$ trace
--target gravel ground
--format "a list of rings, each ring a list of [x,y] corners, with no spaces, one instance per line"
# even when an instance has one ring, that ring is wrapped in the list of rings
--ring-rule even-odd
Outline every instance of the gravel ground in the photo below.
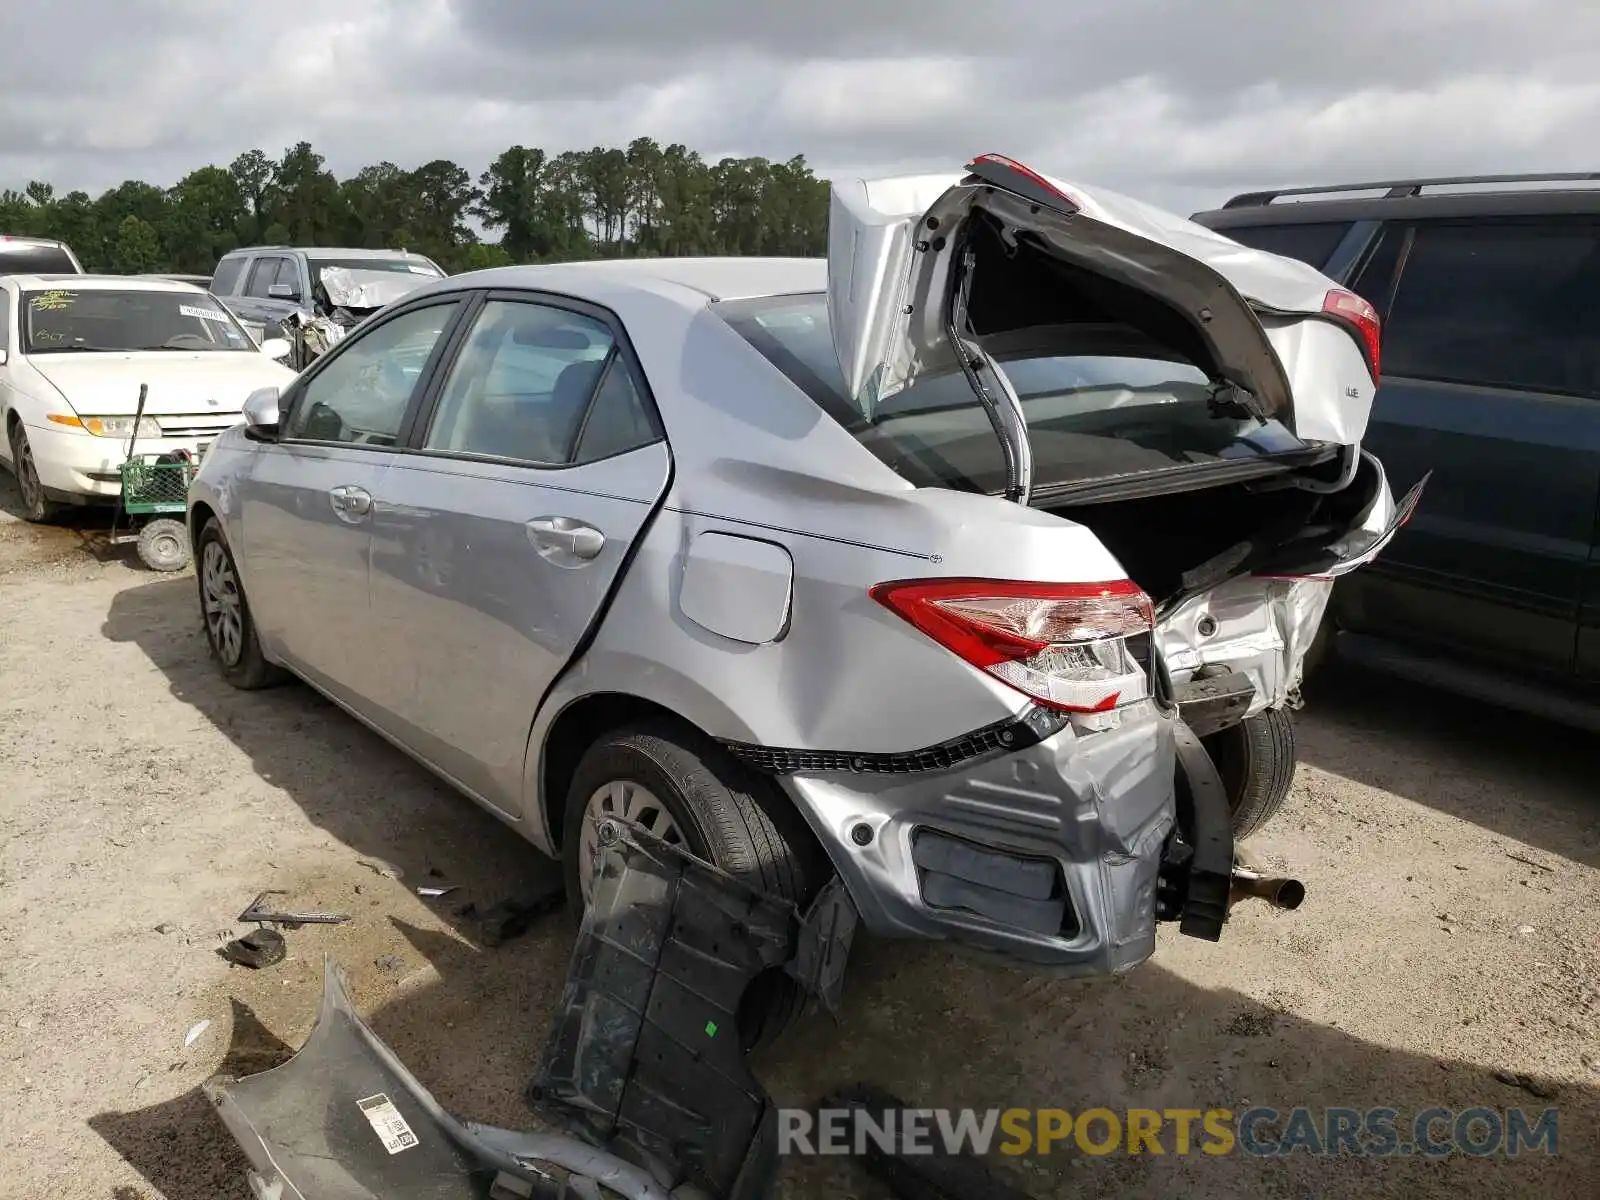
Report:
[[[247,1074],[278,1062],[305,1038],[316,1007],[323,954],[339,959],[375,1028],[451,1111],[509,1127],[529,1124],[519,1095],[541,1049],[572,945],[571,919],[555,914],[519,940],[488,950],[456,907],[510,896],[531,870],[531,851],[509,832],[301,686],[247,696],[222,685],[207,660],[189,576],[156,577],[106,546],[94,522],[43,530],[16,523],[8,478],[0,477],[0,1088],[0,1195],[61,1200],[246,1200],[239,1156],[197,1089],[215,1071]],[[1163,932],[1156,958],[1127,978],[1096,985],[1034,979],[929,946],[858,940],[841,1024],[814,1017],[756,1064],[778,1101],[801,1104],[851,1080],[872,1080],[921,1105],[1092,1107],[1390,1106],[1408,1118],[1426,1107],[1559,1108],[1559,1153],[1513,1159],[1089,1155],[1073,1150],[1005,1163],[1037,1196],[1408,1197],[1594,1195],[1600,1172],[1600,824],[1591,738],[1371,678],[1334,674],[1320,682],[1298,724],[1302,763],[1287,812],[1252,844],[1259,857],[1308,881],[1309,899],[1295,914],[1241,907],[1218,946]],[[294,905],[351,911],[351,924],[290,932],[288,962],[259,974],[228,966],[214,954],[238,913],[261,888],[286,888]],[[848,1164],[836,1159],[790,1163],[781,1194],[882,1196]],[[419,898],[417,884],[460,884],[443,901]]]

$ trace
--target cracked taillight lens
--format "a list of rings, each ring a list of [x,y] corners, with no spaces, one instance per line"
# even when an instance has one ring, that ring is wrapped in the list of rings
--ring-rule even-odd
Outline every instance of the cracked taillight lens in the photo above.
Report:
[[[875,585],[868,594],[947,649],[1046,706],[1067,712],[1102,713],[1149,696],[1148,673],[1129,649],[1128,638],[1150,633],[1154,625],[1151,600],[1130,580],[1090,583],[1041,583],[1001,580],[949,578],[900,581]]]

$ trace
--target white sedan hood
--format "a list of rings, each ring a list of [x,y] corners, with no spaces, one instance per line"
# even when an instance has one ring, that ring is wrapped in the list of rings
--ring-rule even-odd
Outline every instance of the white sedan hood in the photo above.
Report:
[[[148,385],[146,415],[237,414],[250,392],[265,386],[287,386],[296,373],[257,351],[241,351],[93,353],[51,353],[29,356],[29,365],[55,387],[79,415],[113,416],[132,415],[137,407],[141,384]]]
[[[1281,415],[1304,440],[1359,445],[1376,386],[1357,340],[1341,329],[1338,338],[1317,336],[1309,347],[1303,331],[1309,316],[1325,334],[1324,302],[1341,285],[1302,262],[1246,247],[1191,221],[1110,191],[1046,177],[998,156],[983,156],[966,173],[836,182],[832,185],[829,233],[829,314],[841,367],[851,394],[869,417],[877,402],[927,375],[954,369],[959,363],[945,334],[962,267],[955,259],[967,230],[983,215],[1002,228],[1012,250],[1024,241],[1049,255],[1143,292],[1186,320],[1221,376],[1242,389],[1263,414]]]

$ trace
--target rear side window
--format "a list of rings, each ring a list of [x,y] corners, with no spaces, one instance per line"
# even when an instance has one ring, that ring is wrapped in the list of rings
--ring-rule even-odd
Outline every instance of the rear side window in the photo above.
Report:
[[[216,295],[231,295],[235,290],[246,261],[242,256],[233,258],[226,258],[219,262],[210,283],[210,290]]]
[[[1306,449],[1282,424],[1212,412],[1212,383],[1203,371],[1189,362],[1129,353],[1009,353],[991,348],[1019,395],[1028,421],[1037,486],[1065,485],[1225,459],[1259,458]],[[927,378],[879,402],[870,420],[848,398],[831,337],[825,296],[817,294],[718,303],[715,308],[728,324],[885,464],[915,485],[997,493],[1005,486],[1004,452],[986,413],[960,372]]]
[[[1584,220],[1540,223],[1419,224],[1405,260],[1383,336],[1383,366],[1386,375],[1600,398],[1600,340],[1595,336],[1600,312],[1600,223]]]
[[[1325,265],[1351,226],[1349,222],[1325,222],[1318,223],[1280,224],[1222,228],[1215,232],[1255,249],[1299,260],[1319,269]]]

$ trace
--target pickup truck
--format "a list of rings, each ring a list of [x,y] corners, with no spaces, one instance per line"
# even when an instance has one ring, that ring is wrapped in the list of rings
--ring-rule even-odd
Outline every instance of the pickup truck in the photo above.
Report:
[[[220,259],[211,278],[210,291],[246,324],[263,328],[269,337],[294,313],[304,317],[331,316],[335,308],[344,308],[357,318],[416,287],[446,274],[428,258],[400,250],[388,250],[263,246],[233,250]],[[353,284],[362,293],[352,299],[379,303],[345,303],[346,296],[330,293],[325,273],[331,269],[338,273],[333,277],[348,288]]]

